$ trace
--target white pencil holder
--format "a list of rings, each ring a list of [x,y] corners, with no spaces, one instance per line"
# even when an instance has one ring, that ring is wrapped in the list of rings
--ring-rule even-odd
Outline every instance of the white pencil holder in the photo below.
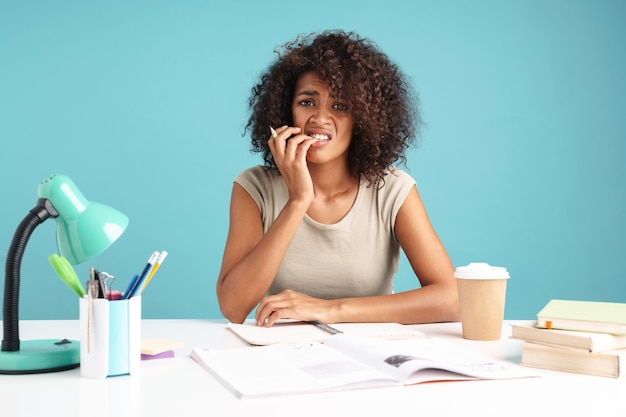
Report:
[[[141,349],[141,296],[136,296],[126,300],[109,300],[99,297],[90,301],[86,295],[79,300],[80,310],[80,368],[81,376],[89,378],[104,378],[122,375],[130,375],[138,373],[140,367]]]

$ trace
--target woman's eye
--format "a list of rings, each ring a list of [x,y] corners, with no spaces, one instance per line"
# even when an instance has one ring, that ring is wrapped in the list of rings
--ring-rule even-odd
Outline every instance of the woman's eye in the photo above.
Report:
[[[343,111],[347,111],[348,109],[347,105],[346,105],[342,103],[337,103],[333,106],[336,110]]]
[[[307,106],[305,107],[311,106],[315,105],[314,104],[312,100],[302,100],[298,103],[302,106]]]

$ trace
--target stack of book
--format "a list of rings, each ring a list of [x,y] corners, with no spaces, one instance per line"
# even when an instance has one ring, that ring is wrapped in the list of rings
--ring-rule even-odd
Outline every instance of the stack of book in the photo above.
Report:
[[[537,315],[537,321],[527,325],[513,323],[511,337],[522,341],[522,355],[520,364],[525,366],[570,372],[617,378],[626,374],[626,303],[617,303],[565,300],[553,299]]]

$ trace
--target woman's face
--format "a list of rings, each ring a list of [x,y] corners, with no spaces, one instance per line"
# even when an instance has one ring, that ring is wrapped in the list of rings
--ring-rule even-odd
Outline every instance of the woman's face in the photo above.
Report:
[[[307,161],[314,163],[323,163],[339,158],[347,158],[347,151],[352,137],[353,121],[351,112],[346,101],[338,99],[332,95],[327,83],[320,78],[315,72],[307,72],[300,76],[296,84],[292,106],[292,114],[294,125],[301,128],[303,133],[318,140],[310,148],[307,154]]]

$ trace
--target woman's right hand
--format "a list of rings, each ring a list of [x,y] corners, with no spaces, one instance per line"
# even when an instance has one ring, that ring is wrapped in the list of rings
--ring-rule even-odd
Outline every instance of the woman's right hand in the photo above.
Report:
[[[276,165],[280,172],[287,186],[291,200],[305,202],[308,206],[312,201],[314,196],[313,183],[308,169],[306,156],[311,144],[315,142],[315,139],[301,133],[301,129],[297,127],[282,126],[276,130],[276,137],[272,136],[268,139],[268,144]]]

